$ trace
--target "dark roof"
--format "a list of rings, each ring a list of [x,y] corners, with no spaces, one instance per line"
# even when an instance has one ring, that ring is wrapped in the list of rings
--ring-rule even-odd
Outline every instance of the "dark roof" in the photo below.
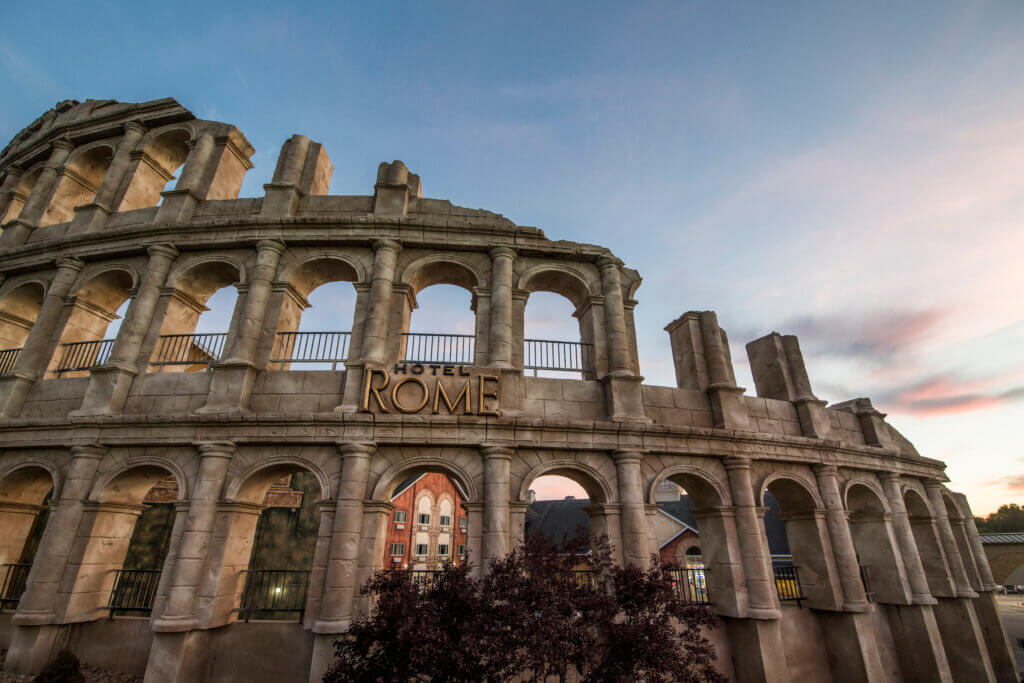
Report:
[[[1009,532],[1007,533],[983,533],[979,534],[982,544],[1024,544],[1024,532]]]
[[[425,473],[417,473],[411,475],[397,485],[394,490],[391,497],[392,500],[397,497],[420,478],[424,476]]]
[[[566,499],[558,500],[534,501],[526,512],[525,533],[540,533],[555,542],[560,542],[575,536],[578,527],[582,527],[585,532],[589,532],[589,517],[583,509],[591,503],[588,499]],[[766,505],[768,509],[765,516],[765,525],[770,553],[774,555],[786,555],[790,554],[784,523],[778,516],[779,504],[771,495],[766,493]],[[697,521],[693,513],[694,505],[689,496],[684,495],[677,501],[658,502],[658,506],[668,514],[683,522],[699,532]]]

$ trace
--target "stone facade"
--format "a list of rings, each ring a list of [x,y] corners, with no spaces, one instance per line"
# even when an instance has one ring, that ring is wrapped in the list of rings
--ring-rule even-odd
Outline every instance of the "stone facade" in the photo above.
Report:
[[[795,338],[773,334],[747,345],[758,396],[736,385],[726,336],[714,312],[689,312],[669,325],[678,387],[645,386],[639,372],[633,313],[640,276],[603,247],[549,239],[537,228],[517,225],[498,214],[425,197],[421,180],[400,162],[380,164],[372,196],[327,195],[332,165],[323,146],[299,134],[288,139],[263,197],[237,198],[253,149],[235,126],[198,119],[172,99],[137,104],[63,101],[19,134],[0,156],[0,551],[14,564],[48,493],[50,510],[20,601],[0,618],[0,641],[9,671],[35,672],[64,644],[92,665],[143,673],[148,681],[317,680],[333,655],[331,642],[370,606],[357,589],[383,563],[391,494],[398,483],[419,472],[441,472],[457,481],[465,497],[469,553],[478,570],[519,542],[531,481],[546,473],[572,477],[588,491],[591,530],[608,534],[622,561],[645,563],[654,551],[649,524],[660,483],[669,478],[693,497],[713,606],[724,627],[714,632],[722,669],[738,681],[831,680],[1017,680],[994,600],[992,577],[965,498],[947,489],[943,463],[920,455],[865,398],[829,407],[815,397]],[[302,621],[249,622],[238,619],[261,504],[274,483],[297,471],[310,472],[319,488],[319,527]],[[146,493],[169,476],[179,486],[171,538],[148,617],[103,619]],[[441,282],[470,290],[476,321],[471,357],[415,356],[406,333],[418,291]],[[342,360],[335,370],[301,370],[292,337],[312,289],[332,281],[351,281],[357,294]],[[581,339],[561,348],[524,338],[524,309],[532,292],[560,293],[575,305]],[[763,523],[765,490],[778,499],[805,597],[802,608],[779,604]],[[239,292],[231,324],[220,337],[191,336],[207,299],[224,286]],[[529,377],[524,369],[552,366],[578,371],[581,379]],[[101,346],[107,326],[123,302],[130,302],[116,338]],[[857,564],[868,566],[873,603],[867,597]]]

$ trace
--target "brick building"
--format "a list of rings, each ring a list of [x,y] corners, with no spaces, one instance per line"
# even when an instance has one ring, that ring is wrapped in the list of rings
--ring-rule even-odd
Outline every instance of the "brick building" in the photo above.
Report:
[[[427,570],[439,569],[444,563],[460,564],[466,560],[468,517],[462,506],[465,497],[449,477],[440,473],[430,472],[412,476],[399,484],[391,499],[393,510],[388,523],[385,547],[384,566],[398,569]]]

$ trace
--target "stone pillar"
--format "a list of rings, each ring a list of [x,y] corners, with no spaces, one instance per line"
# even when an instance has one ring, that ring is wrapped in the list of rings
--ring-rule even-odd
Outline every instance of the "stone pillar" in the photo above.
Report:
[[[115,202],[133,165],[132,154],[148,129],[141,123],[130,121],[125,124],[125,132],[117,147],[100,187],[91,203],[75,208],[75,216],[68,232],[68,234],[97,232],[103,229],[110,214],[117,210]]]
[[[259,344],[264,332],[264,327],[278,265],[285,246],[280,240],[260,240],[257,244],[257,257],[255,266],[251,269],[243,311],[233,338],[232,349],[225,360],[214,364],[207,404],[197,412],[203,413],[234,413],[247,411],[250,398],[257,373],[262,369],[256,365],[255,358]]]
[[[169,590],[164,614],[152,622],[153,630],[159,632],[178,632],[192,630],[199,627],[196,602],[203,577],[207,554],[217,516],[217,510],[229,464],[237,448],[231,442],[209,442],[199,444],[199,473],[191,496],[186,526]]]
[[[514,249],[506,246],[494,246],[490,251],[492,269],[491,274],[490,303],[489,311],[490,319],[488,342],[488,366],[500,368],[512,368],[512,347],[513,341],[512,310],[513,270],[516,253]]]
[[[936,601],[928,587],[927,578],[914,536],[899,483],[901,477],[895,472],[880,472],[879,476],[892,513],[893,526],[911,589],[913,604],[934,605]]]
[[[39,312],[13,370],[0,386],[0,416],[12,417],[18,415],[34,382],[44,373],[54,351],[56,329],[62,318],[64,300],[85,264],[82,260],[68,256],[60,256],[56,260],[57,271],[47,291]]]
[[[190,142],[190,151],[174,190],[161,192],[162,200],[154,220],[155,223],[171,223],[187,221],[191,218],[199,202],[205,199],[205,186],[208,168],[215,159],[217,141],[208,133],[203,133]]]
[[[722,460],[727,472],[731,494],[736,510],[736,526],[742,564],[748,592],[748,617],[754,619],[780,619],[780,614],[769,550],[762,520],[763,510],[756,505],[751,478],[751,464],[748,458],[730,455]]]
[[[282,145],[272,182],[264,185],[265,195],[261,209],[261,216],[284,216],[295,215],[298,211],[300,200],[307,195],[327,194],[333,167],[321,144],[312,141],[304,135],[294,135]]]
[[[942,487],[940,483],[934,480],[925,480],[925,486],[934,514],[937,532],[953,576],[958,595],[965,598],[974,598],[978,596],[970,585],[948,516],[942,494]]]
[[[606,348],[608,363],[608,372],[603,379],[606,385],[606,395],[609,419],[614,422],[649,422],[644,413],[641,389],[642,378],[633,373],[622,292],[620,269],[623,263],[618,259],[607,254],[596,261],[601,274]]]
[[[482,551],[483,572],[487,572],[490,561],[501,557],[509,552],[510,538],[509,517],[510,495],[510,465],[513,449],[502,446],[485,446],[481,449],[484,461],[484,493]]]
[[[525,516],[530,504],[521,501],[510,502],[510,550],[515,551],[525,542]]]
[[[643,495],[643,483],[641,467],[643,453],[633,450],[619,450],[611,454],[616,466],[619,501],[621,506],[622,548],[624,563],[637,565],[642,568],[650,567],[650,550],[648,542],[648,526]]]
[[[617,503],[598,503],[584,507],[583,511],[587,513],[590,523],[590,536],[592,540],[605,535],[611,547],[611,558],[613,563],[620,566],[624,564],[622,544],[622,533],[621,520],[622,506]]]
[[[483,524],[485,503],[481,502],[464,502],[462,506],[466,512],[468,520],[467,541],[468,561],[472,563],[472,575],[479,579],[482,575],[486,564],[483,553]]]
[[[71,152],[76,146],[68,139],[59,139],[52,143],[50,156],[40,174],[18,217],[6,224],[0,242],[0,247],[13,247],[25,244],[31,233],[40,223],[57,187],[59,177]]]
[[[11,205],[15,198],[16,189],[23,175],[23,169],[19,166],[11,165],[6,168],[6,172],[3,183],[0,186],[0,225],[5,222],[5,217]]]
[[[383,568],[388,524],[394,506],[389,502],[368,501],[363,503],[363,513],[358,566],[358,578],[356,584],[360,588],[369,581],[374,572]],[[356,598],[353,617],[357,618],[369,614],[372,600],[372,596],[359,594]]]
[[[152,324],[162,288],[172,264],[179,252],[171,244],[158,244],[148,247],[149,260],[136,294],[132,299],[111,351],[108,361],[104,365],[90,369],[90,381],[81,407],[71,415],[114,415],[122,413],[133,378],[140,372],[137,362],[143,342]]]
[[[165,610],[168,596],[173,583],[174,573],[187,526],[190,501],[179,500],[174,503],[175,509],[171,534],[167,554],[164,561],[160,578],[154,598],[150,619],[155,620],[161,617]]]
[[[819,464],[813,467],[819,490],[826,508],[826,521],[844,598],[843,610],[849,612],[867,612],[869,608],[860,574],[859,567],[845,508],[838,488],[837,469],[834,465]]]
[[[831,434],[831,425],[825,409],[826,402],[818,399],[813,393],[797,337],[792,335],[784,336],[775,332],[746,344],[751,370],[759,397],[788,401],[794,403],[800,420],[803,435],[814,438],[828,438]]]

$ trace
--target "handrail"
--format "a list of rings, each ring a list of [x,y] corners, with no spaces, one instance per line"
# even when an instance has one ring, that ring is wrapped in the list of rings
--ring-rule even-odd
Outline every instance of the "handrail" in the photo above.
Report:
[[[593,361],[593,345],[588,343],[537,339],[524,339],[524,369],[533,370],[536,377],[538,370],[578,372],[583,373],[590,373],[594,372]]]
[[[792,601],[797,603],[798,607],[802,607],[802,601],[805,599],[799,579],[797,566],[791,565],[775,565],[773,568],[774,577],[778,595],[780,601]]]
[[[708,585],[709,570],[701,568],[682,568],[669,571],[673,581],[673,587],[680,601],[698,604],[711,604],[710,593]]]
[[[112,351],[115,339],[103,339],[90,341],[65,343],[61,345],[63,349],[63,353],[57,367],[58,376],[68,372],[81,371],[102,365],[108,360]]]
[[[4,576],[0,590],[0,609],[17,609],[20,600],[26,588],[28,575],[32,565],[23,563],[0,565],[0,570],[4,570]]]
[[[434,363],[456,365],[473,365],[475,357],[475,339],[474,335],[435,333],[402,333],[403,361],[415,363]]]
[[[248,621],[255,613],[298,613],[300,621],[306,609],[310,570],[273,569],[247,570],[240,611],[244,620]]]
[[[227,333],[200,333],[198,334],[183,334],[161,335],[157,349],[151,364],[156,366],[169,365],[209,365],[220,360],[226,341]]]
[[[116,573],[112,591],[105,609],[109,610],[109,617],[113,618],[116,611],[127,612],[147,613],[151,611],[159,582],[161,570],[135,569],[118,569]]]
[[[286,331],[276,333],[275,343],[270,363],[331,363],[331,370],[335,370],[339,362],[346,362],[350,343],[351,331],[314,331],[308,332]]]
[[[13,371],[23,347],[13,348],[0,350],[0,374],[6,374]]]

